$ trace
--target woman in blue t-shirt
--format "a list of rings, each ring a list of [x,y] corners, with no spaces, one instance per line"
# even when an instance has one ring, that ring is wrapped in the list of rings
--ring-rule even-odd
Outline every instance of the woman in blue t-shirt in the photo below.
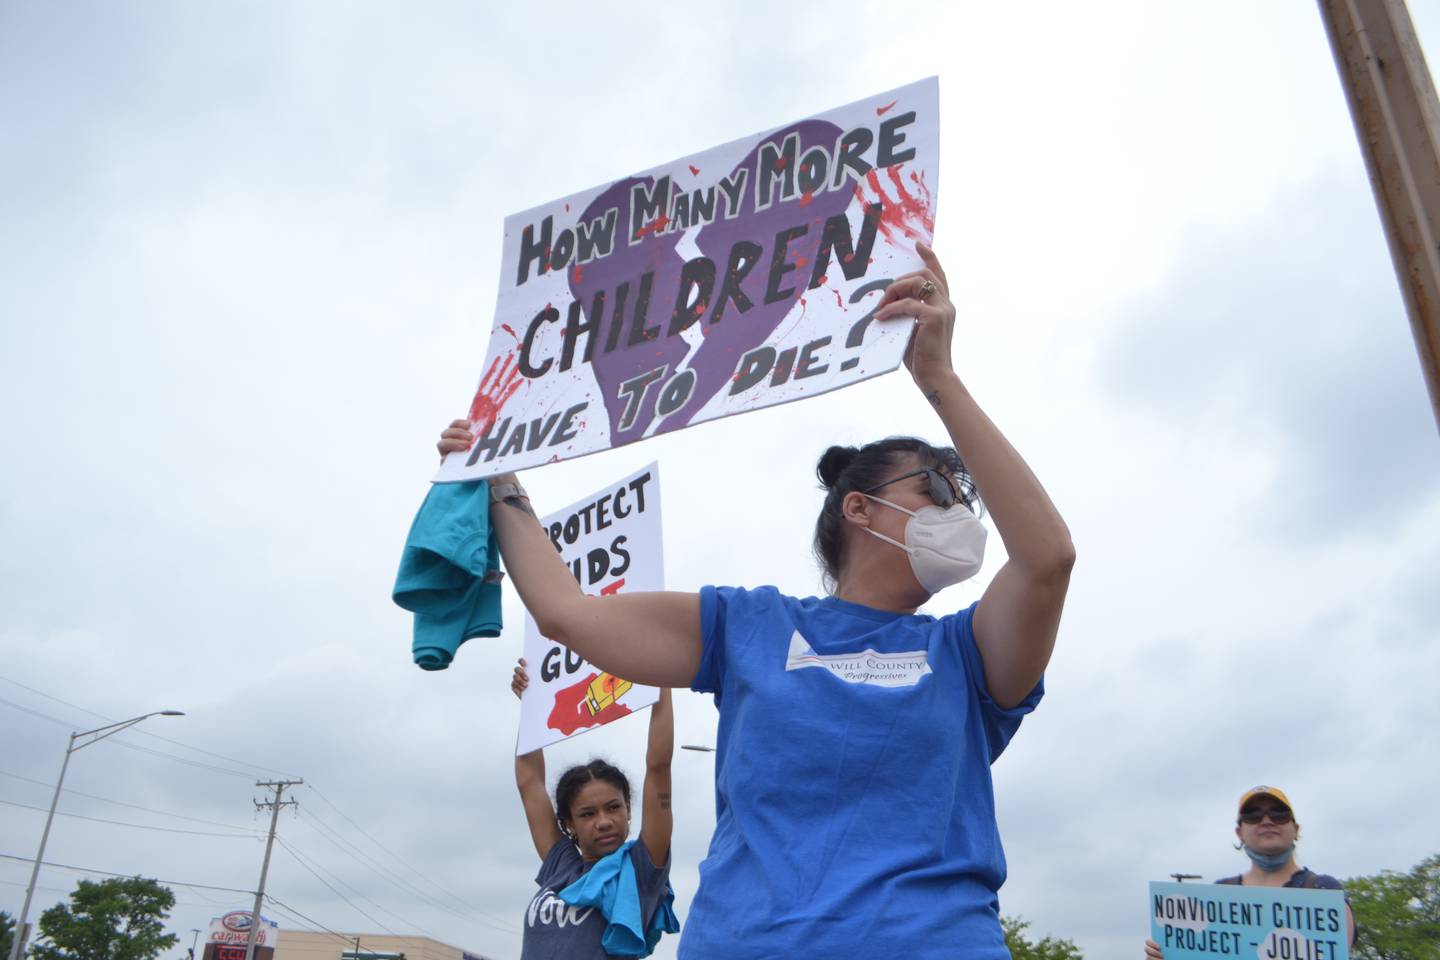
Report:
[[[817,470],[827,491],[813,542],[832,590],[826,598],[790,598],[772,587],[585,596],[561,561],[513,474],[491,478],[491,519],[510,576],[541,632],[604,669],[637,682],[711,692],[720,714],[716,758],[716,827],[679,948],[681,960],[828,956],[881,951],[923,960],[1002,960],[1006,957],[996,894],[1005,877],[989,768],[1043,692],[1042,677],[1053,648],[1075,554],[1067,527],[1027,465],[971,397],[951,366],[955,314],[945,275],[932,250],[917,243],[925,268],[891,282],[872,320],[915,323],[905,363],[917,387],[936,413],[954,449],[904,437],[824,453]],[[976,604],[938,619],[916,612],[934,593],[977,572],[985,540],[977,489],[1008,554]],[[474,438],[467,421],[457,421],[441,434],[441,454],[467,449]],[[731,483],[736,495],[774,497],[773,483]]]
[[[673,823],[670,798],[673,743],[673,715],[670,690],[664,688],[651,710],[642,801],[642,822],[638,842],[628,842],[632,806],[629,779],[617,768],[600,759],[566,769],[557,782],[553,807],[547,790],[543,750],[515,757],[516,780],[532,838],[543,864],[535,879],[539,888],[526,911],[521,960],[601,960],[613,956],[647,956],[651,949],[638,946],[651,929],[651,947],[660,930],[674,931],[669,884],[669,853]],[[621,877],[635,895],[632,916],[606,915],[602,907],[578,902],[565,890],[608,857],[617,854],[628,859],[633,879]],[[512,691],[520,698],[529,682],[523,657],[512,676]],[[629,948],[608,953],[605,945],[618,934]],[[638,936],[615,927],[627,923],[638,930]]]

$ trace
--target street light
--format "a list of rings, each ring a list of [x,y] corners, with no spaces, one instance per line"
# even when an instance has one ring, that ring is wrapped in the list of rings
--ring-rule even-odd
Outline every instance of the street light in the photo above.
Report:
[[[150,713],[83,732],[72,732],[45,824],[20,914],[16,924],[9,960],[18,960],[23,955],[28,935],[27,918],[49,834],[70,756],[73,752],[95,743],[153,716],[184,716],[183,711],[165,710]],[[91,738],[80,742],[76,742],[85,737]]]

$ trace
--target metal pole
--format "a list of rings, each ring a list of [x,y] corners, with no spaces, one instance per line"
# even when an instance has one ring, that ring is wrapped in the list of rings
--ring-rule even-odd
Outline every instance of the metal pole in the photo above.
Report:
[[[285,787],[302,783],[301,779],[296,781],[257,782],[256,786],[273,788],[275,792],[274,800],[263,803],[256,802],[257,810],[267,806],[272,809],[272,814],[262,866],[251,918],[251,928],[248,939],[245,960],[253,960],[261,923],[261,909],[278,817],[279,809],[286,804],[281,802],[281,796]],[[294,800],[285,802],[293,804]]]
[[[15,930],[9,960],[18,960],[23,954],[28,931],[26,925],[28,913],[32,900],[50,831],[68,764],[77,734],[72,733],[69,741],[43,831],[39,847],[32,870]]]
[[[1411,326],[1437,426],[1440,422],[1440,246],[1440,103],[1404,0],[1319,0],[1319,5],[1362,152]]]
[[[72,732],[67,745],[65,756],[49,809],[19,917],[16,923],[12,945],[8,960],[21,960],[28,938],[29,929],[27,919],[44,854],[69,760],[72,753],[141,722],[153,716],[184,716],[180,711],[167,710],[153,712],[133,718],[82,732]],[[92,736],[91,740],[76,744],[77,738]]]

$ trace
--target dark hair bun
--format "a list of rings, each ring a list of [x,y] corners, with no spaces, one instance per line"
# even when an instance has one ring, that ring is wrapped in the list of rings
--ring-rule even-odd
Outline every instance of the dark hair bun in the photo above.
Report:
[[[828,488],[834,486],[842,474],[860,451],[854,446],[830,446],[821,457],[817,465],[817,475],[822,484]]]

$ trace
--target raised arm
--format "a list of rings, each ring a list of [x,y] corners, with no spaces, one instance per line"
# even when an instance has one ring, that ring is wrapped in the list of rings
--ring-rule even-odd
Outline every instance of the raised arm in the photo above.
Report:
[[[543,750],[537,750],[516,757],[515,764],[516,781],[534,845],[542,861],[562,836],[546,786],[546,776]],[[521,658],[514,672],[511,687],[518,699],[528,685],[525,659]]]
[[[1017,705],[1040,679],[1052,653],[1075,554],[1068,528],[1029,467],[975,401],[952,368],[951,353],[955,315],[943,269],[929,246],[916,244],[927,268],[892,282],[874,319],[915,316],[917,323],[906,364],[921,391],[937,413],[976,484],[1006,548],[1008,559],[983,593],[972,625],[985,669],[987,690],[1002,708]],[[934,285],[933,291],[921,289],[926,281]]]
[[[647,751],[640,838],[645,845],[653,863],[662,867],[668,858],[673,827],[673,815],[671,807],[671,767],[674,739],[673,708],[669,689],[662,689],[659,700],[651,709]]]
[[[542,635],[569,648],[606,671],[630,681],[665,687],[689,687],[700,664],[701,642],[698,594],[672,592],[624,593],[602,598],[590,597],[581,590],[539,522],[527,496],[520,495],[490,505],[491,524],[497,534],[504,566]],[[442,454],[468,449],[473,439],[468,421],[456,420],[444,432],[438,446]],[[513,473],[490,478],[492,485],[518,483]]]

